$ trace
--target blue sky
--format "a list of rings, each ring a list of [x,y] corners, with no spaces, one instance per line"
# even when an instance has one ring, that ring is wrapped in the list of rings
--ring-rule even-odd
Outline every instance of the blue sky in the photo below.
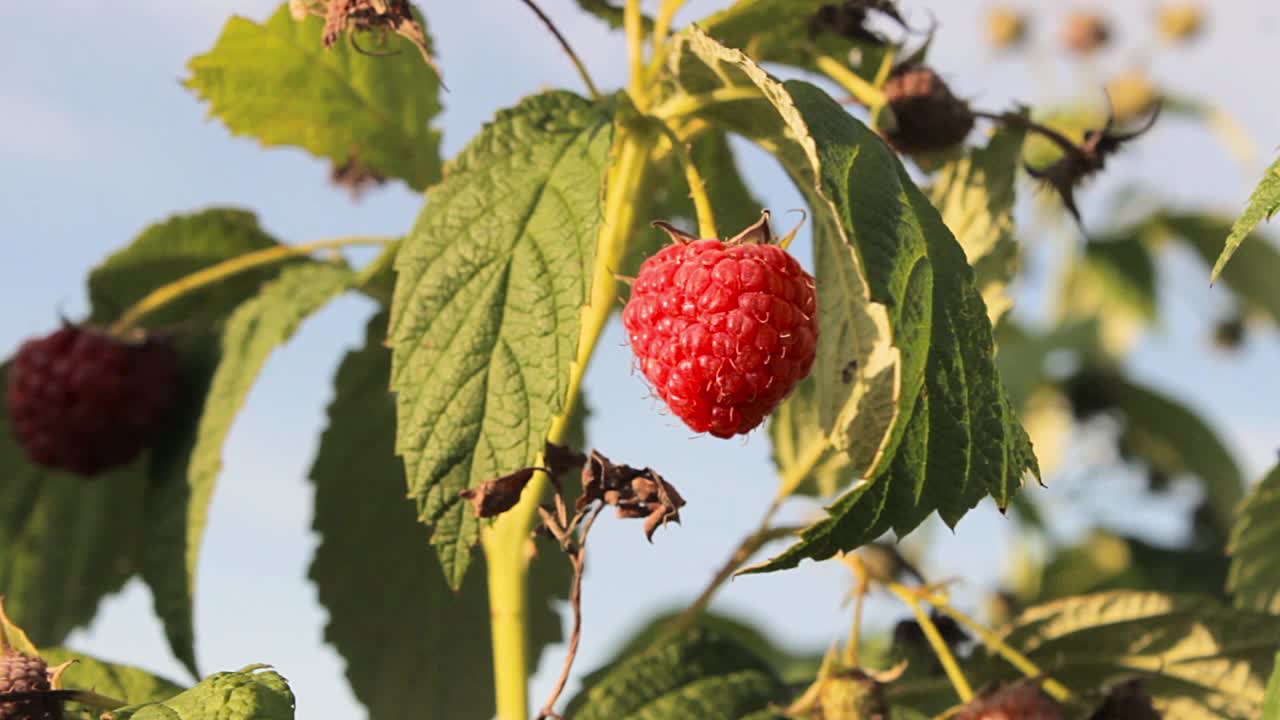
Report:
[[[269,0],[123,0],[111,3],[50,0],[8,7],[0,63],[0,162],[6,170],[0,198],[0,307],[0,350],[53,327],[60,310],[75,317],[84,307],[83,279],[89,269],[146,225],[169,214],[229,204],[256,210],[267,229],[290,243],[351,234],[400,234],[411,226],[421,199],[399,186],[375,192],[356,205],[326,183],[326,166],[297,150],[263,150],[250,140],[232,138],[180,84],[187,58],[210,47],[230,12],[262,20],[276,7]],[[361,717],[342,677],[342,660],[320,640],[324,614],[304,576],[316,539],[310,534],[310,490],[305,477],[330,391],[330,377],[343,351],[359,341],[370,303],[346,298],[318,315],[270,361],[231,435],[200,569],[197,623],[200,664],[210,671],[261,661],[274,663],[294,684],[302,717]],[[659,410],[631,366],[622,335],[615,325],[605,335],[586,385],[597,413],[590,426],[592,443],[617,460],[655,464],[689,500],[685,526],[662,530],[651,547],[630,524],[602,521],[591,542],[620,562],[591,569],[585,588],[588,617],[579,670],[590,670],[622,639],[626,626],[603,612],[639,621],[652,611],[686,602],[757,518],[774,490],[765,435],[732,441],[693,437]],[[1153,53],[1145,31],[1153,2],[1110,3],[1121,28],[1118,48],[1081,67],[1052,60],[1058,3],[1040,18],[1032,64],[994,57],[980,41],[979,1],[905,2],[919,26],[929,6],[943,24],[931,57],[959,91],[985,108],[1001,108],[1012,96],[1034,104],[1091,95],[1110,71],[1148,62],[1152,74],[1189,95],[1205,95],[1230,108],[1267,158],[1280,144],[1280,94],[1266,86],[1280,29],[1280,10],[1272,0],[1217,2],[1208,35],[1194,47]],[[1275,332],[1257,332],[1243,351],[1229,356],[1209,350],[1203,339],[1224,292],[1209,288],[1202,268],[1177,252],[1163,262],[1162,326],[1142,338],[1132,366],[1149,383],[1176,393],[1213,420],[1253,478],[1274,459],[1280,390],[1273,377],[1279,354]],[[454,154],[496,110],[545,87],[581,87],[553,42],[515,0],[422,1],[449,85],[442,119],[445,154]],[[1135,181],[1193,207],[1236,212],[1263,166],[1242,167],[1202,128],[1177,119],[1162,123],[1084,194],[1083,205],[1097,211],[1110,190]],[[837,564],[808,564],[790,574],[739,579],[726,588],[716,606],[758,620],[787,647],[817,649],[845,633],[847,572]],[[71,639],[76,648],[182,677],[151,612],[147,589],[135,582],[104,603],[97,622]],[[990,551],[1007,540],[1011,525],[985,503],[951,532],[934,526],[930,565],[968,578],[960,595],[974,599],[1006,569]],[[603,87],[618,86],[625,76],[621,38],[565,0],[544,0]],[[1145,527],[1155,536],[1175,537],[1181,528],[1151,508],[1137,521],[1115,508],[1123,503],[1074,500],[1059,524],[1068,533],[1095,518]],[[767,158],[747,147],[746,163],[752,183],[776,212],[802,206],[800,198]],[[1134,492],[1136,479],[1123,476],[1069,481],[1033,492],[1066,498],[1105,481],[1106,499]],[[535,679],[534,698],[544,696],[564,655],[555,647]],[[725,3],[692,1],[680,19],[692,21]],[[632,567],[663,568],[660,582],[638,582]],[[871,620],[882,625],[896,617],[887,603],[877,603]],[[798,520],[816,508],[799,505],[790,515]],[[1045,276],[1033,262],[1028,283]]]

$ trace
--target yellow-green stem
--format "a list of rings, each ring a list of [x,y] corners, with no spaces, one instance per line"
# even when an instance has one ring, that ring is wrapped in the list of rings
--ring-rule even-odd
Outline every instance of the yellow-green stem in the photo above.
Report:
[[[648,108],[647,88],[645,81],[645,66],[643,56],[644,37],[641,8],[639,0],[626,0],[624,11],[624,27],[627,40],[630,74],[629,94],[636,107],[642,111]]]
[[[537,517],[537,508],[547,485],[546,475],[538,472],[526,488],[518,505],[497,518],[493,526],[482,533],[482,545],[486,555],[497,712],[497,720],[525,720],[529,719],[527,649],[528,626],[527,617],[528,554],[525,547]],[[645,173],[653,138],[619,127],[616,143],[617,155],[606,182],[605,219],[598,242],[589,301],[582,311],[578,350],[571,372],[564,411],[554,419],[547,440],[561,444],[569,428],[569,418],[578,398],[587,365],[615,304],[618,284],[614,274],[626,254],[627,236],[635,221],[635,197]]]
[[[657,121],[658,126],[672,146],[672,150],[682,166],[694,205],[699,228],[699,238],[718,238],[719,234],[714,215],[714,210],[707,191],[705,182],[693,159],[689,145],[680,139],[678,135],[662,121]]]
[[[912,609],[923,632],[961,701],[967,703],[973,699],[974,693],[958,662],[933,622],[924,609],[921,602],[911,590],[896,583],[888,583],[887,588]]]
[[[664,0],[655,20],[652,44],[653,44],[653,54],[648,67],[647,76],[651,81],[660,71],[666,56],[666,45],[674,17],[688,0]]]
[[[131,307],[111,326],[110,331],[115,334],[122,334],[133,327],[148,314],[192,292],[221,281],[233,275],[269,264],[304,255],[309,255],[321,250],[360,245],[384,245],[392,243],[395,239],[362,237],[348,237],[314,242],[297,245],[282,245],[244,254],[190,274],[154,290]]]
[[[874,80],[874,87],[879,88],[883,88],[888,80],[893,69],[897,53],[896,48],[889,46],[885,50],[883,55]]]
[[[855,591],[853,624],[850,633],[849,641],[844,654],[844,664],[848,667],[860,667],[861,636],[862,622],[865,600],[869,590],[869,583],[865,574],[860,574]]]
[[[875,108],[885,104],[885,95],[880,89],[857,74],[845,64],[833,57],[826,55],[819,55],[814,59],[817,67],[848,92],[860,103],[869,108]]]
[[[952,607],[944,596],[928,595],[924,598],[940,611],[949,616],[979,637],[985,645],[1002,657],[1028,678],[1039,678],[1044,674],[1037,665],[1023,654],[1010,646],[992,630],[964,613]],[[1045,678],[1041,684],[1046,693],[1062,703],[1071,699],[1071,690],[1052,678]]]
[[[695,114],[715,105],[729,102],[761,99],[762,95],[757,89],[741,87],[723,87],[704,94],[690,95],[676,95],[653,109],[649,114],[665,121]]]

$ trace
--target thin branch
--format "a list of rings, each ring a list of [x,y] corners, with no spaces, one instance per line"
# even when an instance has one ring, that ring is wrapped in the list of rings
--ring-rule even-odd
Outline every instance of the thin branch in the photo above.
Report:
[[[155,289],[127,310],[110,328],[111,333],[119,335],[129,330],[146,315],[192,292],[247,270],[324,250],[359,245],[388,245],[396,241],[390,238],[352,237],[294,245],[275,246],[237,256],[192,273],[170,283]]]
[[[536,3],[534,0],[520,0],[531,9],[545,26],[554,36],[573,63],[593,99],[598,100],[601,96],[585,65],[555,24]]]
[[[683,169],[693,202],[699,229],[699,238],[718,238],[719,234],[714,215],[714,209],[707,192],[705,180],[696,166],[689,145],[681,140],[665,122],[657,119],[656,124],[672,145],[673,150]]]
[[[919,598],[909,589],[897,583],[887,583],[888,589],[913,610],[918,622],[961,702],[968,703],[974,698],[974,692],[958,662],[930,617],[924,610]]]
[[[743,538],[722,566],[695,600],[661,632],[655,636],[654,644],[690,628],[704,612],[722,585],[731,579],[744,563],[768,542],[793,535],[801,529],[798,527],[786,526],[784,527],[764,527]]]
[[[643,57],[644,29],[639,0],[626,0],[624,11],[624,28],[626,33],[630,73],[629,93],[634,104],[642,110],[647,108],[648,102],[645,91],[644,64]]]
[[[1055,129],[1034,121],[1022,115],[1015,113],[995,113],[983,111],[973,111],[974,116],[991,120],[1032,132],[1038,133],[1057,145],[1065,154],[1080,155],[1081,151],[1075,142]]]
[[[581,599],[586,553],[586,543],[588,535],[596,519],[606,505],[598,502],[586,517],[577,546],[571,554],[571,560],[574,576],[570,599],[574,620],[566,658],[560,676],[547,701],[537,716],[537,720],[551,719],[562,720],[560,715],[554,711],[554,707],[567,684],[580,645],[582,625],[582,614]]]

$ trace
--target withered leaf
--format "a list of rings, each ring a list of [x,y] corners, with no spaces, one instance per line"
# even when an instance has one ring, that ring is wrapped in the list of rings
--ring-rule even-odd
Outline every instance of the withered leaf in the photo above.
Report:
[[[522,469],[502,477],[482,483],[477,487],[461,491],[459,495],[473,504],[477,517],[486,518],[497,516],[513,508],[519,501],[525,487],[533,477],[534,473],[545,469],[532,467]]]
[[[583,469],[583,493],[575,507],[579,513],[594,502],[599,501],[616,508],[618,518],[645,518],[644,529],[646,538],[652,541],[652,536],[658,527],[679,520],[679,509],[686,503],[676,489],[650,468],[637,469],[627,465],[616,465],[597,451],[593,451]]]
[[[589,458],[580,451],[574,448],[555,444],[548,441],[545,445],[544,454],[545,462],[549,469],[552,476],[560,476],[574,468],[583,466]]]

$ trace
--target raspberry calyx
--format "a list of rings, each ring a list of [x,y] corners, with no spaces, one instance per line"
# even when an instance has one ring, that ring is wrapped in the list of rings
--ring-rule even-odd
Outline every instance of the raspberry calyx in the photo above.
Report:
[[[28,340],[19,348],[8,371],[7,410],[15,437],[33,462],[46,467],[91,476],[128,464],[150,443],[174,403],[179,381],[179,357],[168,338],[147,335],[138,340],[125,340],[95,328],[68,324],[48,336]]]
[[[643,262],[623,314],[623,322],[641,371],[667,406],[694,431],[726,439],[755,429],[813,368],[818,334],[815,281],[784,248],[775,243],[766,210],[759,221],[730,240],[693,237],[661,221],[653,224],[667,232],[674,242]]]

